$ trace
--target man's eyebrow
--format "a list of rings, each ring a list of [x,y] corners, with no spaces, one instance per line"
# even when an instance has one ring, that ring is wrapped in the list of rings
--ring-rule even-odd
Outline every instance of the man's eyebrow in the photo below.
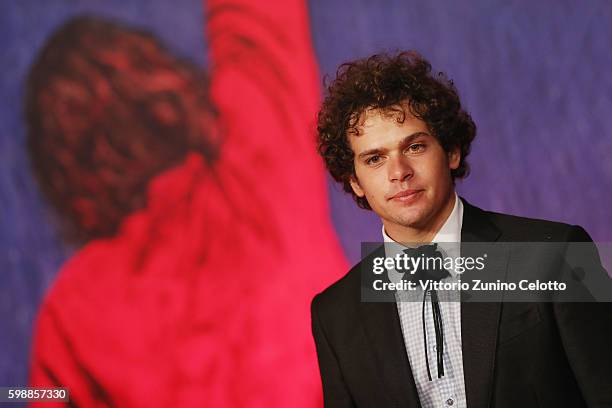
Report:
[[[419,137],[426,136],[430,135],[426,132],[417,132],[407,136],[401,140],[398,144],[399,147],[404,146],[411,143]],[[358,158],[362,158],[371,155],[384,153],[388,150],[384,148],[374,148],[370,149],[364,151],[358,155]]]
[[[386,150],[387,149],[379,148],[373,148],[375,149],[370,149],[363,152],[358,155],[358,158],[362,158],[368,156],[376,154],[380,154],[385,152]]]

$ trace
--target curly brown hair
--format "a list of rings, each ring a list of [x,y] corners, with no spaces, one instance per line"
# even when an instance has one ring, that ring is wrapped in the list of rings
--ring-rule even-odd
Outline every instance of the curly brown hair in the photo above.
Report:
[[[342,184],[345,191],[351,194],[361,209],[371,209],[365,197],[358,197],[353,191],[350,184],[351,177],[355,177],[354,155],[347,136],[359,134],[360,121],[364,112],[371,109],[395,115],[400,123],[405,119],[405,106],[416,117],[424,121],[428,128],[447,152],[459,146],[461,156],[459,167],[450,172],[453,180],[467,176],[469,168],[466,158],[470,151],[470,145],[476,134],[476,126],[468,113],[462,109],[458,93],[452,82],[442,73],[432,74],[430,63],[414,51],[393,54],[378,54],[367,58],[345,63],[340,66],[335,78],[327,88],[327,93],[318,116],[318,150],[333,178]]]
[[[218,137],[216,113],[209,101],[207,81],[201,69],[172,55],[153,35],[111,21],[90,17],[77,17],[62,25],[50,38],[39,53],[30,70],[26,87],[25,111],[27,127],[27,143],[35,175],[43,191],[60,214],[67,240],[80,242],[115,234],[124,216],[146,205],[147,184],[159,172],[182,161],[189,151],[199,152],[209,161],[214,159]]]

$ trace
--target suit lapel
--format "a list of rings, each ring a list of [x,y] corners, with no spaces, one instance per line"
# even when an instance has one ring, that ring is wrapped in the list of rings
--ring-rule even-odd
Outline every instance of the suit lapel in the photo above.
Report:
[[[396,303],[392,300],[385,302],[364,302],[360,304],[361,318],[369,345],[370,344],[377,372],[371,375],[381,375],[380,379],[386,391],[386,395],[392,399],[394,405],[402,407],[421,407],[415,382],[411,372],[410,366],[405,347]],[[373,254],[362,261],[361,266],[371,264],[371,256],[384,256],[384,248],[382,244]]]
[[[406,352],[396,303],[362,303],[362,314],[364,326],[375,357],[378,372],[382,373],[381,381],[383,382],[388,394],[393,400],[395,405],[403,407],[420,407],[418,394]]]
[[[501,307],[501,303],[489,303],[463,302],[461,306],[461,333],[467,406],[480,407],[488,407],[490,403],[494,373],[496,346]],[[500,231],[493,225],[484,211],[471,205],[463,199],[464,211],[461,237],[462,243],[479,242],[493,242],[499,239]],[[505,259],[498,257],[495,259],[488,258],[487,267],[505,268]],[[481,256],[482,254],[471,254],[469,249],[462,248],[461,256]],[[490,265],[491,261],[498,264]]]

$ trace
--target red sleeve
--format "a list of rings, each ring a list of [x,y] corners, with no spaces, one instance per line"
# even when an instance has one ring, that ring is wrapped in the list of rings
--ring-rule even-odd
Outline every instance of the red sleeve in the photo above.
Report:
[[[316,61],[311,44],[308,15],[304,0],[290,0],[279,2],[240,0],[212,0],[206,2],[208,38],[213,66],[211,70],[213,89],[213,96],[222,113],[248,122],[253,126],[262,124],[271,125],[271,121],[262,121],[258,113],[265,111],[273,112],[275,121],[285,126],[292,126],[299,131],[278,141],[274,136],[260,138],[260,143],[288,144],[305,146],[312,141],[308,135],[312,129],[303,129],[300,125],[312,122],[319,103],[319,79]],[[244,134],[239,140],[252,139]]]
[[[315,189],[312,202],[326,202],[324,171],[315,146],[315,119],[320,99],[319,76],[310,36],[308,15],[305,0],[293,0],[277,2],[240,0],[213,0],[205,2],[207,18],[207,29],[212,62],[212,99],[219,109],[225,138],[223,155],[238,158],[232,162],[243,161],[257,168],[258,178],[273,177],[281,191],[290,187],[298,177],[307,189]]]

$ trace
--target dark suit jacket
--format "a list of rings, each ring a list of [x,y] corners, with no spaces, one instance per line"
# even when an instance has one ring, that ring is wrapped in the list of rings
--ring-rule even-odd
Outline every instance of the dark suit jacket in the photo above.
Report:
[[[465,384],[468,407],[524,408],[533,407],[575,408],[584,407],[612,407],[612,303],[461,303],[461,329]],[[312,327],[317,349],[326,407],[421,407],[405,349],[396,303],[364,303],[360,301],[359,263],[343,278],[315,297],[312,303]],[[483,211],[464,201],[462,242],[512,242],[531,241],[575,242],[592,241],[581,227]]]

